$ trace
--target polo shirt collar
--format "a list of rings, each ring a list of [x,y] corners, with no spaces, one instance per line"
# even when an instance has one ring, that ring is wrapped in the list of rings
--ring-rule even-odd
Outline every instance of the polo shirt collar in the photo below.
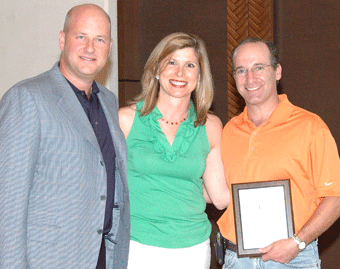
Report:
[[[280,94],[279,97],[280,102],[279,104],[272,114],[268,120],[268,122],[273,123],[281,123],[286,122],[291,115],[293,111],[294,107],[290,102],[286,94]]]
[[[281,123],[286,122],[292,113],[294,108],[294,107],[290,102],[286,94],[282,94],[278,96],[280,101],[280,102],[274,111],[269,118],[266,124],[271,123]],[[243,113],[242,113],[237,117],[236,122],[237,125],[243,124],[245,122],[252,122],[248,119],[247,108],[248,107],[245,107]]]

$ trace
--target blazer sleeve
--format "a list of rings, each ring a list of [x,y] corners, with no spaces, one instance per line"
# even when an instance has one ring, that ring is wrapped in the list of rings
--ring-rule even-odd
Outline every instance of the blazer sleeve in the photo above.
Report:
[[[26,240],[27,230],[27,217],[30,189],[34,179],[35,168],[39,152],[40,130],[38,111],[35,101],[31,93],[23,87],[14,87],[7,92],[0,102],[0,268],[27,268],[27,262]]]

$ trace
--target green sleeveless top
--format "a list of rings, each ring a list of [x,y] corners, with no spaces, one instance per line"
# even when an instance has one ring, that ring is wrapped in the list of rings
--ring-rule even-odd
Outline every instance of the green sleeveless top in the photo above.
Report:
[[[205,213],[206,203],[203,195],[202,178],[210,148],[205,126],[193,127],[196,116],[194,106],[191,102],[188,118],[179,127],[172,146],[168,141],[161,129],[158,120],[163,117],[157,107],[148,115],[141,117],[139,112],[144,102],[138,102],[133,124],[127,139],[128,154],[127,167],[131,209],[131,240],[148,245],[169,248],[181,248],[193,246],[203,242],[209,238],[211,231],[211,225]]]

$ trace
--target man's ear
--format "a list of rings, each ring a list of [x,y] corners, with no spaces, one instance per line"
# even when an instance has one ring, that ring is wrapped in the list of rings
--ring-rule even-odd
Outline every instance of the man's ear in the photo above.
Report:
[[[60,50],[63,51],[65,46],[65,33],[64,31],[60,31],[59,36],[59,42]]]
[[[282,74],[282,66],[279,64],[277,64],[276,73],[276,79],[278,82],[281,78]]]
[[[111,53],[111,52],[113,40],[111,38],[110,45],[109,56]]]

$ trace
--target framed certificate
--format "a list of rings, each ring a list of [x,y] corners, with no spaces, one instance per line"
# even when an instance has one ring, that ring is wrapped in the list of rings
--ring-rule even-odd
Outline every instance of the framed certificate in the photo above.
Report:
[[[250,256],[260,256],[261,254],[257,249],[267,246],[275,241],[293,236],[294,232],[293,216],[292,211],[290,187],[290,180],[279,180],[277,181],[261,182],[237,184],[232,184],[232,191],[234,208],[237,246],[237,253],[239,257]]]

